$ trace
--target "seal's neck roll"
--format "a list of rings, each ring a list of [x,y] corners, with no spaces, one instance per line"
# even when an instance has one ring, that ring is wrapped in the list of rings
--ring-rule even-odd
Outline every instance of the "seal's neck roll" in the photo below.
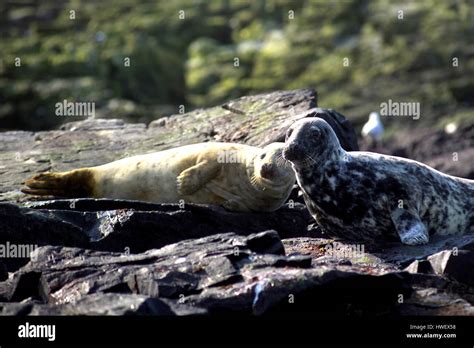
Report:
[[[305,118],[294,123],[288,130],[286,136],[285,147],[283,153],[283,157],[292,163],[293,167],[297,173],[310,169],[314,173],[315,171],[319,172],[324,167],[331,163],[337,162],[344,158],[347,154],[342,148],[336,135],[330,125],[324,119],[313,117],[315,118]]]

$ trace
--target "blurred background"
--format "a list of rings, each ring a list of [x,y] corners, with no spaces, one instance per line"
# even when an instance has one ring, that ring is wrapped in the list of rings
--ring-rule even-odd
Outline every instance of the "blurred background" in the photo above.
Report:
[[[391,100],[421,102],[421,118],[417,121],[395,117],[387,121],[387,132],[404,127],[442,128],[449,122],[474,124],[474,0],[426,0],[420,1],[360,0],[348,1],[232,0],[88,1],[2,0],[0,4],[0,129],[41,130],[55,128],[61,123],[75,120],[54,115],[56,103],[63,100],[96,102],[96,117],[121,118],[131,122],[147,122],[165,115],[178,113],[181,104],[188,111],[199,107],[212,106],[240,96],[273,90],[311,87],[317,89],[319,106],[337,109],[361,128],[371,111],[380,111],[380,103]],[[126,58],[130,58],[130,67],[123,66]],[[17,57],[21,58],[21,66],[14,65]],[[348,57],[348,66],[343,66],[343,59]]]

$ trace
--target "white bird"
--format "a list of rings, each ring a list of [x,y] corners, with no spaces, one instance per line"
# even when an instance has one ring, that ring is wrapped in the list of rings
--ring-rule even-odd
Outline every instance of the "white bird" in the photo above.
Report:
[[[452,123],[447,124],[444,129],[447,134],[452,134],[456,132],[458,127],[458,125],[454,122],[450,122]]]
[[[379,113],[375,112],[371,112],[369,116],[369,120],[365,124],[362,129],[362,135],[366,138],[370,138],[370,145],[376,147],[381,140],[384,132],[384,128],[381,121]]]

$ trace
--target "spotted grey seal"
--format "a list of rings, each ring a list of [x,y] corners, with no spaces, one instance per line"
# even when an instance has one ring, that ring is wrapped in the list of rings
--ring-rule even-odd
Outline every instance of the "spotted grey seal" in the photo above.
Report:
[[[160,203],[177,203],[181,200],[187,203],[216,204],[232,211],[248,212],[252,211],[261,212],[274,211],[284,204],[290,194],[295,181],[295,175],[289,163],[282,158],[283,143],[271,143],[263,148],[231,143],[209,142],[184,146],[158,152],[126,158],[96,167],[82,168],[60,173],[41,173],[29,179],[24,183],[29,187],[21,189],[25,193],[37,195],[51,195],[67,197],[83,197],[132,199]]]
[[[354,240],[378,240],[397,236],[406,245],[426,244],[432,234],[447,235],[474,232],[474,181],[447,175],[419,162],[398,157],[359,151],[347,152],[341,148],[338,140],[330,126],[320,118],[310,118],[296,121],[288,130],[282,157],[291,162],[308,208],[318,224],[328,235]]]

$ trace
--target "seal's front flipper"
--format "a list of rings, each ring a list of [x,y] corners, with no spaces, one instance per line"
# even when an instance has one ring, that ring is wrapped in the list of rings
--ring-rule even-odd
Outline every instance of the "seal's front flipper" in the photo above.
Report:
[[[391,218],[393,222],[402,243],[408,245],[419,245],[428,243],[429,237],[426,227],[420,219],[418,215],[409,211],[405,209],[398,208],[391,213]]]
[[[213,179],[217,175],[220,168],[219,163],[204,161],[181,172],[177,179],[177,185],[178,193],[182,195],[189,195],[194,193],[203,187],[207,183]]]

